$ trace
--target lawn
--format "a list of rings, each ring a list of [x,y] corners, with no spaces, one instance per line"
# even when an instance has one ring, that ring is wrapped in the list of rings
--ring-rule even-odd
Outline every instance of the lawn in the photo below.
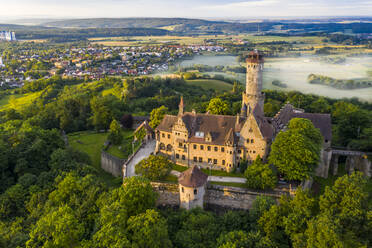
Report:
[[[68,137],[70,146],[80,151],[87,153],[91,159],[92,163],[92,165],[96,168],[100,168],[101,151],[103,147],[103,145],[107,138],[108,133],[98,133],[91,131],[83,131],[85,132],[80,132],[69,134]]]
[[[122,132],[123,134],[123,141],[121,145],[111,145],[107,151],[110,154],[122,159],[127,159],[133,152],[132,142],[133,140],[133,131],[131,130],[126,130]],[[139,147],[141,143],[137,142],[134,147],[135,152]]]
[[[246,184],[242,183],[238,183],[226,182],[215,182],[211,181],[213,182],[208,182],[214,185],[226,186],[231,187],[247,188],[248,188]]]
[[[244,177],[244,175],[240,173],[236,173],[223,171],[219,170],[211,170],[202,168],[201,170],[206,174],[209,175],[216,176],[233,177]],[[174,163],[172,169],[176,171],[182,172],[188,169],[188,167],[179,165]]]
[[[187,80],[187,82],[188,84],[202,87],[204,89],[212,89],[218,91],[228,91],[232,89],[233,87],[234,86],[230,84],[220,80],[208,79],[197,79],[195,80]]]

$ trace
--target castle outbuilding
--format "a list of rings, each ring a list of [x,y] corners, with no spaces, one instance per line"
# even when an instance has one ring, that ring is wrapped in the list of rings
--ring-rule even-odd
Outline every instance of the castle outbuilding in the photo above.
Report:
[[[208,176],[201,171],[198,167],[194,165],[190,168],[182,173],[178,179],[180,196],[180,207],[188,210],[194,208],[198,207],[203,208],[204,198]]]
[[[166,115],[155,131],[156,137],[156,145],[155,152],[166,156],[174,162],[188,167],[195,165],[205,168],[224,170],[229,172],[239,167],[241,160],[253,161],[259,156],[265,160],[269,152],[271,144],[277,134],[284,129],[290,120],[297,117],[304,118],[311,120],[316,128],[319,128],[324,138],[324,150],[331,146],[331,119],[329,114],[318,114],[306,113],[302,110],[294,108],[291,104],[286,104],[274,118],[264,116],[264,103],[265,95],[262,91],[264,62],[263,55],[256,51],[251,51],[247,59],[247,73],[246,88],[242,95],[242,106],[240,114],[235,116],[223,115],[213,115],[208,113],[184,112],[185,105],[182,96],[180,102],[178,116]],[[324,152],[324,161],[328,155]]]

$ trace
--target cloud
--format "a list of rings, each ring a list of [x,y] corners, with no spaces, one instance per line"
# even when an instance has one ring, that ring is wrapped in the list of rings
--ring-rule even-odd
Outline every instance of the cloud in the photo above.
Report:
[[[236,2],[230,3],[217,5],[207,6],[202,6],[199,8],[212,9],[228,9],[247,8],[258,7],[274,5],[279,3],[281,1],[275,0],[253,0],[251,1]]]

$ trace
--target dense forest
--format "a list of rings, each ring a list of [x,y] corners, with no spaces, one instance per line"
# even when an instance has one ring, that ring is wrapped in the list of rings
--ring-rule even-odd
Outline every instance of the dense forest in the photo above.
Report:
[[[232,91],[222,93],[189,85],[183,78],[169,79],[146,77],[120,79],[108,78],[93,82],[74,81],[56,76],[50,79],[42,79],[27,83],[23,89],[4,91],[0,97],[7,97],[11,94],[27,92],[39,96],[19,106],[10,105],[0,112],[0,217],[0,247],[189,247],[367,247],[371,245],[371,181],[357,173],[339,178],[333,186],[324,188],[321,195],[315,195],[311,192],[299,190],[294,198],[282,197],[278,206],[272,198],[258,197],[250,211],[230,211],[218,213],[197,209],[189,212],[171,209],[159,209],[154,206],[157,196],[147,179],[141,177],[126,179],[122,187],[120,179],[104,180],[100,171],[95,168],[86,154],[73,149],[65,142],[62,130],[68,133],[84,130],[108,130],[113,120],[119,120],[126,114],[147,115],[154,109],[161,107],[171,113],[176,113],[181,93],[184,97],[187,111],[205,112],[213,98],[226,104],[226,113],[234,115],[240,111],[242,86],[235,83]],[[336,100],[293,92],[266,91],[265,113],[272,117],[286,101],[309,112],[332,113],[335,145],[345,146],[372,151],[372,105],[354,100]]]

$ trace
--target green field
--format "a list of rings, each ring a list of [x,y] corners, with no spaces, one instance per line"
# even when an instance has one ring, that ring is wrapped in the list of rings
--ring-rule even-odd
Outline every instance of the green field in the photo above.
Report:
[[[219,170],[211,170],[202,168],[201,170],[206,174],[209,175],[215,176],[232,177],[244,177],[244,175],[240,173],[236,173],[223,171]],[[188,169],[188,167],[186,166],[182,166],[177,164],[173,164],[173,165],[172,169],[179,172],[182,172]]]
[[[198,79],[194,80],[187,80],[187,84],[188,82],[189,84],[202,87],[204,89],[212,89],[218,91],[228,91],[232,89],[233,87],[234,86],[230,84],[220,80],[206,79]]]
[[[83,131],[85,132],[80,132],[69,134],[68,137],[70,146],[80,151],[87,153],[91,159],[92,163],[92,165],[96,168],[100,168],[100,161],[101,151],[103,147],[103,145],[107,138],[108,133],[98,133],[91,131]]]
[[[32,94],[28,94],[24,95],[18,94],[11,95],[7,95],[1,98],[0,99],[0,111],[9,108],[16,108],[21,107],[17,105],[24,105],[29,104],[39,96],[34,93]]]

